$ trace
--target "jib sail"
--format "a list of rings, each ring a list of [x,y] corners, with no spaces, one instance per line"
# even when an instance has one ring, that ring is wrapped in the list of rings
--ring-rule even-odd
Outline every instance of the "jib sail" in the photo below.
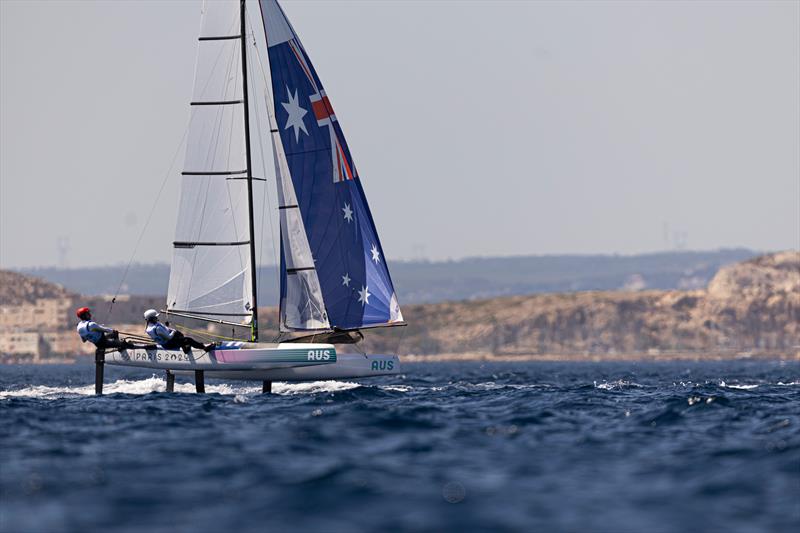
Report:
[[[381,245],[364,193],[359,174],[351,156],[338,118],[305,50],[276,0],[261,0],[260,4],[267,42],[275,120],[273,141],[279,145],[280,158],[276,155],[277,167],[285,160],[286,167],[281,173],[291,187],[285,187],[293,196],[281,210],[299,212],[310,255],[298,269],[284,237],[282,268],[282,300],[297,285],[306,283],[297,280],[312,271],[321,291],[326,320],[331,328],[352,329],[402,322],[402,317]],[[297,306],[281,306],[283,331],[315,328],[293,327],[288,315]]]

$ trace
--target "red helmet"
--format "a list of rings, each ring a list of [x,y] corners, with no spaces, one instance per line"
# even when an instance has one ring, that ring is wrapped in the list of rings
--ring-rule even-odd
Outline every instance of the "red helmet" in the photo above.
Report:
[[[76,313],[77,317],[83,319],[85,315],[90,314],[90,309],[87,307],[83,307],[78,309],[77,309]]]

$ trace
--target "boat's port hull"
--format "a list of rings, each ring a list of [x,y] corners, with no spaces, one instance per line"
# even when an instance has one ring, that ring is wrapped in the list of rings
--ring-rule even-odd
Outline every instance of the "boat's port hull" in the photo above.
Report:
[[[392,355],[337,354],[333,344],[311,344],[283,343],[266,347],[218,349],[206,353],[195,350],[187,354],[179,350],[167,350],[163,349],[147,350],[140,348],[106,353],[105,364],[167,370],[179,375],[185,372],[189,374],[202,369],[208,378],[274,381],[297,381],[354,378],[367,377],[400,373],[399,357]]]

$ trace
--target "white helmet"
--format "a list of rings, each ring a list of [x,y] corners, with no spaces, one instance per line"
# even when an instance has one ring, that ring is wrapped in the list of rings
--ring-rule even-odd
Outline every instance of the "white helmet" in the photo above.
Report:
[[[156,318],[160,315],[159,314],[155,309],[149,309],[144,312],[144,318],[149,321],[151,319]]]

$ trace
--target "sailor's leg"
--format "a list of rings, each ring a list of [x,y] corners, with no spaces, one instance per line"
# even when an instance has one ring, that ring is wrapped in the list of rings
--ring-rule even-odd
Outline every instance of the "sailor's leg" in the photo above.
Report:
[[[118,332],[113,333],[108,333],[104,334],[104,338],[102,340],[104,347],[109,348],[116,348],[120,350],[127,349],[131,349],[136,347],[128,341],[124,340],[120,340]]]
[[[103,391],[104,372],[105,352],[104,348],[97,347],[95,354],[95,395],[102,395]]]
[[[195,370],[195,377],[196,393],[205,393],[204,380],[204,370]]]
[[[166,370],[166,392],[174,392],[175,376],[170,370]]]
[[[187,345],[193,348],[204,350],[206,347],[204,344],[190,337],[184,337],[183,341],[185,346],[186,345]]]
[[[184,353],[189,354],[190,348],[186,342],[185,336],[179,331],[175,331],[173,337],[161,345],[166,349],[181,349]]]
[[[270,381],[266,381],[266,380],[262,382],[262,393],[267,394],[268,394],[272,392],[272,382]]]
[[[119,340],[112,340],[107,343],[108,347],[115,348],[121,351],[121,350],[134,349],[135,345],[129,341]]]

